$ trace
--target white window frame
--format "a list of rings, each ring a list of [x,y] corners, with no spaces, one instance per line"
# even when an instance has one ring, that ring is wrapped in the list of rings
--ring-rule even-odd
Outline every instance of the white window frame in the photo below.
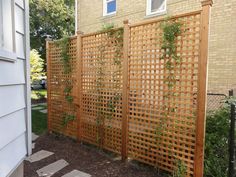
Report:
[[[165,6],[164,10],[158,10],[154,12],[152,12],[151,3],[152,5],[152,0],[147,0],[146,15],[148,16],[157,15],[161,15],[166,14],[167,10],[167,0],[165,0]]]
[[[117,8],[117,0],[103,0],[103,16],[107,16],[116,14]],[[109,2],[113,2],[111,1],[116,1],[116,11],[109,13],[107,13],[107,9],[108,5]]]
[[[9,51],[3,48],[4,43],[3,38],[3,21],[2,23],[4,16],[3,18],[3,14],[1,12],[0,15],[0,61],[2,60],[4,61],[15,62],[17,58],[16,51],[15,34],[15,10],[14,6],[15,4],[14,0],[11,0],[12,20],[12,37],[13,51]],[[2,9],[2,1],[0,0],[0,9]],[[0,11],[2,12],[2,10]]]

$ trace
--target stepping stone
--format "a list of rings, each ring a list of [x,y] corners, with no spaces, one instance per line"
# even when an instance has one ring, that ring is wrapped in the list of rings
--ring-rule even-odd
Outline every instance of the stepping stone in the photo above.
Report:
[[[46,103],[41,103],[39,105],[47,106],[46,105],[48,104]]]
[[[32,132],[32,141],[35,141],[39,136],[35,134]]]
[[[31,106],[33,107],[40,106],[46,106],[48,104],[46,103],[40,103],[36,104],[32,104]]]
[[[45,108],[39,107],[33,107],[32,110],[41,110]]]
[[[40,112],[46,114],[47,113],[47,109],[43,110],[40,110]]]
[[[32,143],[32,149],[36,148],[35,147],[35,143]]]
[[[59,160],[44,167],[36,171],[38,175],[38,176],[43,177],[43,176],[45,177],[45,176],[49,177],[51,176],[65,167],[69,165],[65,160],[61,159],[62,160]]]
[[[39,151],[33,154],[29,157],[26,159],[28,161],[32,163],[35,162],[39,161],[50,156],[54,154],[53,152],[45,151],[46,150],[43,150]]]
[[[74,170],[62,176],[63,177],[91,177],[91,175],[83,172],[82,171]]]
[[[121,161],[122,159],[122,158],[118,156],[118,157],[113,158],[112,160],[115,161]]]

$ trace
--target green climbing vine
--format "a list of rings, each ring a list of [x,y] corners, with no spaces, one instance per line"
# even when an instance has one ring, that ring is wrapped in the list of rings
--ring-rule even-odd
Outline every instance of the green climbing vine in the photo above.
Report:
[[[65,113],[63,116],[63,123],[62,124],[64,128],[70,121],[76,120],[74,119],[76,118],[75,115]]]
[[[123,28],[121,28],[117,30],[109,30],[107,33],[109,39],[110,37],[112,45],[114,46],[114,50],[113,65],[117,67],[114,68],[116,69],[112,74],[113,89],[115,92],[114,94],[110,99],[107,104],[108,110],[106,117],[108,120],[112,120],[112,118],[114,115],[117,109],[119,103],[121,99],[122,95],[120,92],[121,84],[121,78],[120,78],[122,66],[122,59],[123,41]]]
[[[120,29],[116,30],[115,31],[113,23],[108,25],[104,25],[102,30],[100,32],[106,35],[106,42],[101,43],[101,44],[98,48],[99,52],[99,56],[97,62],[97,75],[96,84],[97,102],[96,107],[97,105],[97,114],[96,123],[100,130],[102,130],[102,127],[101,127],[104,123],[104,118],[111,121],[117,109],[117,107],[121,99],[121,95],[120,90],[121,86],[121,82],[120,78],[122,66],[121,65],[123,45],[123,29]],[[105,53],[107,49],[115,51],[114,52],[113,59],[114,71],[112,71],[112,80],[109,81],[112,83],[113,91],[115,92],[108,101],[104,99],[105,86],[104,79],[106,74],[105,71],[106,70],[105,65],[107,61]],[[100,143],[101,138],[98,131],[97,138],[97,142]],[[106,109],[102,108],[105,104],[106,105]]]
[[[176,168],[171,176],[172,177],[186,177],[187,173],[187,168],[184,162],[180,160],[177,160],[176,163]]]
[[[175,106],[170,104],[170,100],[172,96],[173,97],[177,96],[175,92],[173,90],[177,80],[176,75],[176,68],[178,68],[181,63],[181,59],[180,56],[178,56],[176,48],[176,40],[178,36],[182,33],[181,29],[182,23],[168,20],[164,21],[161,25],[162,31],[163,29],[163,37],[161,49],[162,49],[162,53],[161,60],[164,60],[164,69],[166,74],[164,77],[164,83],[167,87],[167,91],[164,96],[163,100],[164,104],[162,107],[162,110],[164,119],[160,119],[163,121],[158,126],[156,131],[157,137],[160,137],[164,130],[165,126],[167,126],[165,121],[166,121],[169,114],[174,112],[176,111],[176,107]]]
[[[69,47],[70,39],[68,36],[64,36],[61,40],[57,41],[56,44],[61,50],[61,60],[63,64],[64,72],[65,75],[67,75],[71,74],[72,70],[71,63],[71,58],[69,54]],[[65,99],[70,105],[73,101],[74,100],[72,95],[71,94],[73,87],[72,82],[68,80],[66,80],[65,83],[65,87],[64,91]],[[63,126],[66,126],[68,123],[69,122],[74,120],[75,119],[75,115],[66,113],[63,116]]]
[[[177,48],[176,43],[178,36],[182,34],[182,23],[167,19],[167,20],[162,23],[161,27],[163,31],[162,43],[161,48],[162,54],[160,59],[163,60],[164,66],[164,73],[163,80],[165,86],[164,87],[166,91],[165,92],[163,98],[163,104],[161,107],[161,114],[160,123],[157,125],[155,133],[156,133],[156,140],[158,145],[162,142],[162,138],[161,138],[171,122],[170,120],[169,122],[169,116],[177,111],[177,107],[175,103],[171,102],[176,96],[178,96],[174,91],[177,80],[178,80],[176,75],[178,74],[177,71],[180,65],[182,60],[178,53],[177,52]],[[178,172],[174,172],[174,176],[172,177],[183,177],[178,173],[182,173],[184,169],[182,163],[182,161],[180,165],[179,161],[176,165],[177,165]],[[168,151],[169,156],[173,156],[173,154],[171,150],[171,145],[168,145],[168,147],[165,145],[169,150]],[[178,160],[175,156],[174,159]]]
[[[72,70],[71,68],[70,61],[71,58],[68,53],[69,53],[69,46],[70,38],[68,36],[64,36],[62,39],[56,42],[57,46],[59,46],[61,50],[61,59],[63,63],[64,71],[65,74],[69,74]]]

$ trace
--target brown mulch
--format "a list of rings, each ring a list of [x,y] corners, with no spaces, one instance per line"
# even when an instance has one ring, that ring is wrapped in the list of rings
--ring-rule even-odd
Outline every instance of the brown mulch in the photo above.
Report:
[[[114,155],[106,153],[94,147],[80,144],[75,141],[68,138],[52,134],[45,134],[37,139],[35,148],[32,153],[42,150],[46,150],[56,153],[49,157],[38,162],[30,163],[27,161],[25,161],[24,177],[39,177],[35,171],[45,166],[58,160],[63,159],[67,161],[69,165],[63,169],[52,176],[53,177],[60,177],[69,172],[75,169],[88,173],[92,175],[92,177],[159,177],[157,170],[149,166],[133,162],[123,162],[114,157]]]

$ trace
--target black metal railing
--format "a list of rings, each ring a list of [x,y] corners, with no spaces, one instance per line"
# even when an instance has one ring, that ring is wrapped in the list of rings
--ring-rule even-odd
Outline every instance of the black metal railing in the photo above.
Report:
[[[236,108],[236,106],[234,102],[231,102],[230,105],[230,122],[229,139],[229,164],[228,173],[228,177],[235,177],[235,149],[236,151],[235,144],[235,127],[236,111],[235,113],[236,109],[235,106]],[[229,96],[232,97],[234,96],[233,91],[234,90],[230,90],[229,92]]]
[[[207,93],[207,111],[213,111],[217,110],[221,108],[225,102],[225,100],[227,97],[227,95],[219,93]]]

